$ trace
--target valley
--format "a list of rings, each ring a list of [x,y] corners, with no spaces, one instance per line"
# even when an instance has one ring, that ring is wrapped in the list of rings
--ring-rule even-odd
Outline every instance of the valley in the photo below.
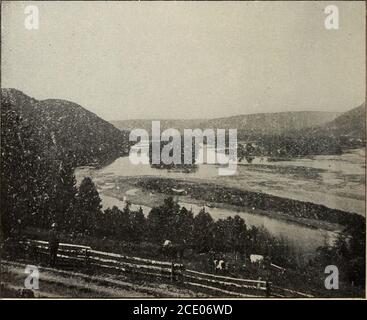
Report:
[[[128,131],[122,131],[76,104],[63,100],[35,100],[16,90],[8,89],[2,91],[2,152],[4,159],[1,172],[6,188],[2,194],[2,200],[5,205],[2,214],[3,228],[10,239],[21,234],[41,240],[46,239],[51,225],[56,221],[64,240],[114,252],[134,254],[140,257],[168,259],[161,248],[163,240],[174,239],[183,245],[185,254],[171,259],[180,259],[188,266],[198,271],[212,272],[212,249],[229,261],[234,276],[258,277],[266,271],[247,265],[250,254],[261,253],[289,270],[286,278],[281,278],[275,273],[264,275],[281,284],[285,283],[295,289],[302,288],[302,277],[323,273],[317,266],[301,272],[305,266],[309,267],[318,259],[329,259],[324,250],[334,250],[340,241],[353,241],[355,258],[350,268],[351,276],[360,279],[354,272],[356,266],[362,271],[361,256],[365,217],[365,148],[359,107],[345,114],[292,113],[272,114],[204,121],[216,128],[232,123],[239,126],[243,154],[238,158],[236,174],[228,176],[218,175],[219,164],[198,163],[191,168],[151,166],[148,158],[145,164],[133,164],[128,157],[129,150]],[[205,160],[214,150],[201,145],[199,151]],[[204,122],[185,120],[180,124],[191,127]],[[238,232],[240,247],[233,243],[232,232]],[[245,134],[241,126],[248,122],[253,126]],[[220,149],[216,156],[227,158],[225,150]],[[263,120],[268,124],[265,129],[260,127]],[[329,133],[325,141],[323,127]],[[309,142],[313,145],[306,150],[304,146]],[[235,231],[236,223],[242,226]],[[321,285],[315,280],[315,288]],[[119,294],[130,295],[122,290]]]
[[[342,219],[325,217],[319,218],[302,216],[296,210],[285,212],[278,211],[273,203],[274,208],[235,204],[235,201],[221,199],[214,190],[219,190],[220,194],[234,195],[240,191],[244,192],[244,200],[248,191],[257,193],[257,197],[262,198],[266,195],[280,197],[281,201],[288,199],[315,204],[338,210],[345,216],[358,214],[364,216],[364,199],[363,194],[365,181],[364,172],[364,149],[351,150],[340,156],[318,156],[314,158],[296,159],[292,161],[265,162],[257,159],[250,164],[242,162],[238,167],[238,173],[233,176],[218,176],[216,165],[201,164],[195,172],[187,173],[178,170],[156,169],[146,165],[132,165],[127,157],[118,158],[114,163],[101,169],[90,167],[79,167],[75,173],[79,182],[86,176],[90,176],[96,184],[102,201],[103,208],[116,206],[122,210],[128,200],[135,211],[141,206],[146,216],[152,207],[161,205],[166,197],[173,196],[177,202],[197,214],[203,207],[216,219],[239,214],[249,226],[263,227],[275,236],[286,239],[297,250],[301,251],[306,260],[313,257],[318,247],[326,244],[331,246],[338,235],[344,228]],[[185,191],[184,195],[175,192],[175,188]],[[334,177],[334,182],[330,183],[330,177]]]

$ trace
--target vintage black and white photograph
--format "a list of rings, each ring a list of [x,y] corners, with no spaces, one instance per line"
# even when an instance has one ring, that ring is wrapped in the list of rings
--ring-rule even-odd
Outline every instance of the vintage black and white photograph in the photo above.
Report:
[[[205,298],[308,299],[365,298],[366,256],[366,3],[362,1],[156,1],[1,1],[1,114],[0,297],[14,299],[114,299]],[[145,314],[143,305],[136,313]]]

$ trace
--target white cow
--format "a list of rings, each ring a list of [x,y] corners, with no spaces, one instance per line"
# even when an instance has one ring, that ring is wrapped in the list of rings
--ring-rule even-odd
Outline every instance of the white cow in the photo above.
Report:
[[[222,272],[226,270],[226,264],[224,260],[220,259],[221,260],[214,260],[213,263],[214,261],[214,266],[215,272]]]
[[[256,263],[260,264],[263,263],[264,260],[264,256],[262,255],[252,254],[251,253],[250,258],[251,263]]]
[[[217,267],[218,270],[224,270],[225,268],[225,261],[223,260],[219,260]]]
[[[172,256],[173,254],[173,244],[171,240],[165,240],[163,244],[161,249],[163,254],[167,257]]]
[[[163,244],[164,249],[165,248],[173,246],[172,245],[172,244],[171,240],[165,240]]]

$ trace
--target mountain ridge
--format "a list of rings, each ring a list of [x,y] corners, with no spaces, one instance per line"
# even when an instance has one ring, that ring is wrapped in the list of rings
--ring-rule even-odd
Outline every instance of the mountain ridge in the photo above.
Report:
[[[365,139],[366,135],[366,106],[364,102],[359,106],[349,110],[333,120],[327,123],[323,126],[310,131],[311,134],[322,135],[330,135],[340,137],[348,137],[356,139]]]
[[[76,165],[101,164],[113,160],[118,157],[127,153],[127,141],[128,137],[127,132],[119,130],[107,121],[102,119],[92,112],[73,102],[67,100],[55,99],[38,100],[28,96],[19,90],[11,88],[2,88],[1,93],[2,102],[1,111],[3,117],[10,113],[15,113],[21,120],[23,124],[31,128],[31,133],[34,134],[37,141],[41,141],[45,149],[50,148],[50,152],[67,153],[72,154]],[[20,130],[14,123],[14,127],[8,129],[15,130]]]
[[[314,111],[283,111],[285,112],[263,113],[248,114],[225,117],[209,119],[164,119],[160,120],[162,129],[174,128],[179,130],[200,128],[201,129],[209,128],[218,129],[231,129],[246,130],[254,134],[281,134],[285,132],[319,125],[325,123],[331,119],[334,119],[341,114],[336,112]],[[140,128],[151,131],[151,120],[145,119],[131,119],[129,120],[115,120],[110,122],[121,130],[131,130],[135,128]],[[248,129],[243,127],[248,125]]]

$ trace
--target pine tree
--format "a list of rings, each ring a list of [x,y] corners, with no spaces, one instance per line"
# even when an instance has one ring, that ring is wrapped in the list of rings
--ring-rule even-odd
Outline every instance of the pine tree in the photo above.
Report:
[[[14,232],[13,227],[17,226],[17,233],[26,227],[31,225],[39,227],[44,227],[50,220],[50,212],[49,207],[51,199],[50,194],[52,187],[52,174],[54,174],[54,169],[45,152],[43,145],[47,143],[47,139],[40,134],[39,130],[33,127],[16,112],[12,109],[11,104],[2,97],[1,120],[1,198],[2,208],[1,212],[2,224],[2,230],[5,236],[10,236]]]
[[[232,219],[232,235],[231,239],[232,243],[231,243],[233,251],[235,252],[237,258],[237,253],[244,253],[246,248],[246,229],[247,231],[246,225],[244,219],[243,219],[237,215]]]
[[[130,213],[131,227],[131,232],[132,240],[137,242],[141,242],[142,241],[146,238],[147,226],[147,222],[142,209],[141,206],[138,211],[133,211]]]
[[[193,213],[192,211],[188,211],[185,207],[182,207],[179,211],[176,217],[173,228],[174,228],[175,232],[175,237],[173,240],[178,244],[188,244],[190,243],[192,239],[193,225],[194,218]]]
[[[77,203],[73,221],[74,226],[76,231],[86,234],[92,234],[96,232],[97,228],[97,222],[100,218],[102,214],[101,209],[101,200],[98,192],[95,186],[90,177],[85,177],[81,183],[79,189],[76,199]]]
[[[130,216],[130,212],[131,202],[127,201],[125,206],[123,210],[122,210],[116,218],[116,222],[118,230],[117,238],[123,240],[127,241],[130,240],[131,235]]]
[[[213,246],[213,236],[214,222],[212,218],[208,212],[207,213],[204,208],[194,217],[193,232],[193,244],[197,252],[203,252],[210,251]]]
[[[176,232],[174,228],[174,223],[177,215],[181,207],[174,201],[172,197],[164,199],[164,204],[158,207],[153,208],[150,212],[148,216],[148,223],[150,236],[155,242],[161,243],[166,240],[171,240],[175,239]]]
[[[76,208],[76,193],[77,195],[76,180],[74,174],[74,168],[70,161],[66,160],[60,163],[58,173],[55,178],[54,208],[54,220],[57,224],[60,229],[67,231],[71,229],[72,218],[74,211]]]

